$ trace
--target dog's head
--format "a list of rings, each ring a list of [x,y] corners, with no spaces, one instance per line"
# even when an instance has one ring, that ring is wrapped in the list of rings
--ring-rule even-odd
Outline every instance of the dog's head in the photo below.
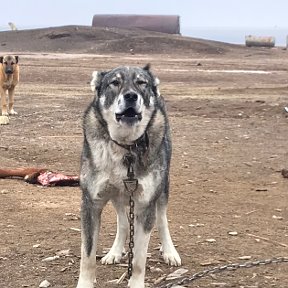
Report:
[[[0,63],[2,63],[4,70],[6,74],[13,74],[15,69],[15,65],[17,65],[19,60],[19,57],[17,56],[7,55],[5,56],[1,56],[0,59]]]
[[[156,109],[157,98],[159,95],[158,87],[159,82],[158,78],[154,77],[150,70],[150,65],[146,65],[144,68],[134,67],[119,67],[107,72],[98,72],[94,71],[92,75],[91,88],[96,91],[95,104],[98,108],[107,126],[111,138],[115,141],[128,144],[134,141],[144,134],[145,130],[153,115]]]

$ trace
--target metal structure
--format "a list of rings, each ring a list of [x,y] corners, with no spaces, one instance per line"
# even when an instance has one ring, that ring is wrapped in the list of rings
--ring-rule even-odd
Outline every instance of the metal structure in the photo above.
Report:
[[[92,23],[92,27],[101,27],[129,29],[140,29],[145,30],[165,33],[172,34],[180,34],[180,16],[174,15],[94,15]]]
[[[247,47],[267,47],[271,48],[275,46],[275,37],[261,37],[250,35],[249,35],[245,37],[245,43]]]

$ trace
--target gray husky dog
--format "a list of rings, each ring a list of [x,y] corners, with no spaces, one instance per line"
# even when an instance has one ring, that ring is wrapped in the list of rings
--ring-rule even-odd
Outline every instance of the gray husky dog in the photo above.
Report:
[[[115,240],[108,254],[101,259],[102,264],[111,264],[120,262],[127,236],[129,224],[126,211],[129,201],[129,193],[125,190],[123,179],[127,178],[127,154],[133,155],[133,167],[135,176],[138,180],[138,189],[133,195],[135,206],[134,230],[135,229],[132,267],[133,271],[127,287],[134,288],[144,288],[146,257],[151,231],[156,221],[156,223],[160,236],[164,261],[168,264],[175,266],[181,265],[181,260],[172,242],[168,227],[166,212],[167,208],[169,184],[169,172],[171,153],[171,146],[170,135],[164,100],[158,89],[159,80],[150,72],[150,66],[146,64],[145,68],[131,67],[119,67],[107,72],[98,72],[94,71],[92,75],[91,88],[96,91],[95,98],[86,110],[84,117],[84,142],[81,163],[81,184],[82,194],[81,217],[82,226],[81,233],[82,238],[80,272],[77,288],[92,288],[95,279],[97,239],[99,234],[102,210],[110,199],[117,212],[117,231]]]

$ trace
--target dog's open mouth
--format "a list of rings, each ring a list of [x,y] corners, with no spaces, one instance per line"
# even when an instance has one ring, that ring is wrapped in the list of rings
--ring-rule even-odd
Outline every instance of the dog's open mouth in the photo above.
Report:
[[[125,110],[121,113],[116,113],[116,119],[119,123],[120,120],[130,122],[139,121],[143,118],[142,117],[141,113],[137,113],[133,107],[131,107]]]

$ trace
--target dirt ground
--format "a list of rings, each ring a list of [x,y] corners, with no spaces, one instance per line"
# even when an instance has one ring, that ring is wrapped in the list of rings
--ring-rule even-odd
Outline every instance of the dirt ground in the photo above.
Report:
[[[287,207],[288,179],[283,178],[280,172],[282,168],[288,168],[288,119],[283,109],[288,103],[288,52],[281,49],[229,49],[228,53],[214,55],[200,54],[195,55],[179,54],[113,54],[109,55],[91,54],[20,53],[21,73],[21,82],[16,90],[15,110],[20,114],[10,118],[10,125],[0,126],[0,167],[43,167],[69,174],[78,174],[82,141],[81,125],[83,112],[92,97],[88,81],[93,70],[109,69],[119,65],[143,65],[150,61],[154,73],[161,79],[161,90],[166,99],[172,129],[173,149],[171,176],[171,194],[168,213],[171,233],[188,275],[213,266],[245,262],[241,257],[252,260],[288,256],[288,211]],[[79,267],[80,245],[80,226],[79,213],[81,192],[78,187],[58,187],[46,188],[29,184],[17,179],[0,179],[0,286],[5,288],[36,287],[45,279],[51,283],[51,287],[76,287]],[[233,287],[252,288],[288,287],[288,264],[284,263],[220,273],[191,283],[188,287]],[[153,288],[155,280],[176,270],[163,264],[158,250],[159,238],[155,229],[151,239],[147,265],[146,282]],[[112,206],[108,205],[104,211],[98,250],[102,256],[109,248],[114,240],[116,219]],[[107,282],[118,278],[127,270],[123,265],[103,266],[97,261],[97,287],[126,287],[125,281],[119,286]],[[41,260],[68,248],[70,253],[53,261],[47,262]]]

